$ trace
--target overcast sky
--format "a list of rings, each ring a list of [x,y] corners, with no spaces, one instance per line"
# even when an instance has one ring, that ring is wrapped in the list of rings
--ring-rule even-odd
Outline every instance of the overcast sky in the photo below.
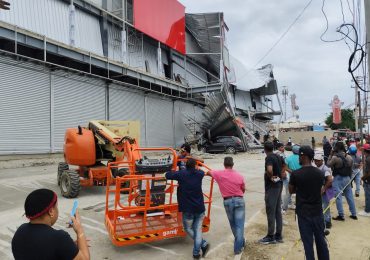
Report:
[[[228,44],[231,54],[239,59],[248,69],[257,68],[270,63],[274,66],[274,75],[280,90],[282,86],[288,86],[289,94],[295,93],[297,97],[296,101],[299,107],[300,121],[322,122],[331,110],[329,104],[335,93],[344,103],[344,107],[354,103],[355,92],[352,87],[351,75],[347,72],[348,60],[351,53],[344,41],[333,43],[326,43],[319,40],[326,27],[325,18],[321,11],[322,0],[314,0],[303,15],[284,38],[274,49],[258,66],[254,67],[296,18],[309,1],[275,0],[261,0],[257,1],[247,0],[179,0],[186,8],[186,13],[221,12],[225,13],[225,20],[230,30],[227,35]],[[329,30],[323,39],[334,40],[342,37],[335,30],[343,23],[340,0],[325,1],[325,9],[329,22]],[[352,6],[353,0],[342,0],[344,8],[346,22],[353,23],[353,18],[348,7],[348,2]],[[278,104],[274,104],[274,108],[278,109]],[[353,44],[348,42],[353,49]],[[288,118],[291,114],[289,109]],[[287,107],[290,108],[290,102]]]

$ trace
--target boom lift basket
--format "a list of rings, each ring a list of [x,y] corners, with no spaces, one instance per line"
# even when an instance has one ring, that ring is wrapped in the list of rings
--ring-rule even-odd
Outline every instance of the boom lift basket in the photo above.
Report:
[[[130,161],[113,162],[108,165],[109,170],[116,168],[128,168],[131,174],[115,178],[115,185],[111,186],[107,185],[106,198],[105,223],[112,243],[117,246],[123,246],[143,243],[175,237],[182,237],[186,236],[182,223],[182,214],[178,210],[177,195],[177,189],[178,185],[176,181],[166,180],[163,172],[153,172],[149,166],[147,174],[142,169],[146,167],[141,167],[140,172],[136,171],[137,161],[129,160]],[[203,180],[204,201],[206,208],[202,231],[208,233],[210,226],[210,215],[214,180],[207,174]],[[137,150],[144,151],[169,151],[173,152],[173,161],[172,170],[175,170],[177,166],[177,156],[174,150],[170,148],[137,148]],[[197,167],[205,172],[210,170],[207,166],[197,161]],[[107,183],[110,183],[111,176],[108,175]]]

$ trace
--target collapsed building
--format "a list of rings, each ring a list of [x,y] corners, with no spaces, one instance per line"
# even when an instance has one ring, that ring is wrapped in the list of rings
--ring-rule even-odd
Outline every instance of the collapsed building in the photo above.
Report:
[[[279,94],[270,64],[248,74],[237,70],[244,67],[229,55],[226,38],[228,29],[222,13],[185,14],[185,7],[175,0],[90,0],[42,0],[36,1],[19,0],[12,2],[11,11],[0,11],[0,133],[0,154],[46,153],[63,151],[64,132],[66,128],[84,126],[92,119],[107,120],[140,120],[141,146],[178,146],[185,141],[195,142],[201,138],[211,139],[219,135],[232,135],[240,137],[246,150],[254,143],[253,131],[264,133],[266,123],[281,112],[273,110],[272,97]],[[253,83],[242,80],[252,78],[253,74],[257,75]]]

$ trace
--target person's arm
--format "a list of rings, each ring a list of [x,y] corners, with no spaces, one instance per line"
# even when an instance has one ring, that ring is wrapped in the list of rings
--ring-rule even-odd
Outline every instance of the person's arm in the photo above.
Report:
[[[86,237],[83,230],[80,217],[78,210],[76,210],[76,214],[75,217],[71,217],[72,222],[72,226],[77,236],[77,246],[79,250],[79,251],[74,260],[89,260],[90,258],[90,253],[89,251],[87,242]]]
[[[190,155],[186,157],[186,158],[190,159],[188,158],[191,158],[202,163],[204,163],[204,160],[202,158]]]
[[[360,178],[363,180],[368,179],[370,176],[370,156],[368,156],[365,161],[365,169],[367,169],[367,171],[364,170],[363,172],[363,176]]]
[[[296,193],[296,185],[295,174],[292,174],[290,178],[289,185],[289,193],[292,194]]]
[[[243,181],[241,187],[243,193],[245,193],[246,187],[245,182],[243,177]]]
[[[171,172],[167,172],[165,175],[165,178],[169,180],[179,180],[180,174],[179,176],[179,171],[169,171]]]
[[[10,3],[6,1],[2,0],[0,0],[0,9],[9,10],[10,10]]]
[[[324,192],[332,186],[333,180],[333,176],[331,175],[329,175],[325,177],[325,182],[324,189],[323,193]]]
[[[329,155],[327,162],[327,166],[329,167],[333,167],[336,163],[337,156],[333,155],[333,150],[332,150]]]
[[[266,170],[266,172],[267,176],[271,179],[273,176],[273,166],[271,165],[267,165]]]

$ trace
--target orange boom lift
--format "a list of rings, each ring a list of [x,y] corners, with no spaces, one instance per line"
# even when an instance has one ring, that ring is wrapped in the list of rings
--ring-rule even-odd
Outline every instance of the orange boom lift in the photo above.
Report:
[[[126,142],[131,142],[132,147],[138,147],[137,142],[139,135],[140,123],[135,121],[90,121],[87,128],[80,127],[76,128],[70,128],[66,130],[64,144],[64,154],[65,162],[59,163],[58,167],[57,182],[60,187],[61,193],[64,197],[71,198],[77,197],[82,186],[102,186],[114,184],[114,177],[121,176],[128,174],[128,168],[116,168],[112,171],[108,170],[108,162],[122,161],[124,154],[124,147]],[[107,175],[112,175],[109,182],[107,180]],[[70,169],[71,165],[79,168]]]
[[[178,161],[176,152],[171,148],[140,148],[137,142],[139,135],[139,126],[138,122],[122,121],[90,121],[88,128],[67,129],[65,137],[64,152],[66,162],[58,165],[58,183],[61,188],[62,195],[66,197],[76,197],[81,186],[106,185],[106,198],[105,223],[112,243],[117,246],[130,245],[186,235],[182,225],[182,215],[178,210],[177,195],[177,182],[166,180],[164,175],[167,171],[176,170]],[[206,174],[203,183],[204,200],[206,208],[206,215],[203,221],[203,232],[209,231],[210,225],[210,218],[214,180]],[[197,161],[197,168],[206,172],[210,170],[205,164]],[[79,167],[73,170],[69,169],[69,165],[75,165]]]

